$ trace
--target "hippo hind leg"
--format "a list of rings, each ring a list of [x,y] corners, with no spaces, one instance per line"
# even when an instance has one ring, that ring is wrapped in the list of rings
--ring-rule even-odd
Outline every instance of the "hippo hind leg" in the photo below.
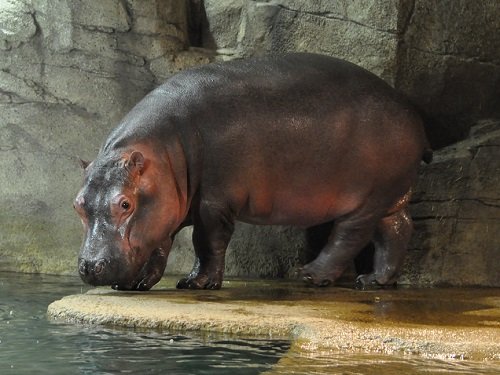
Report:
[[[370,289],[391,286],[395,285],[401,269],[403,265],[407,247],[412,233],[412,222],[407,205],[403,206],[395,212],[381,219],[377,226],[374,237],[374,242],[375,248],[373,266],[373,272],[368,274],[360,275],[356,280],[356,287],[359,289]]]
[[[337,219],[334,223],[326,244],[316,258],[302,268],[301,273],[303,280],[308,283],[318,286],[326,286],[338,279],[360,251],[366,246],[373,237],[376,225],[380,219],[380,215],[377,210],[373,210],[369,207],[364,207],[358,211],[344,217]]]

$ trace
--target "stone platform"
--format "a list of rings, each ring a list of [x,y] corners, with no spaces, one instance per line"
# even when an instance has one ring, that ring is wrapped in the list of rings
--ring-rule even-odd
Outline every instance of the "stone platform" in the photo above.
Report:
[[[357,291],[343,287],[312,288],[295,281],[225,281],[223,289],[218,291],[190,291],[173,289],[174,279],[165,279],[150,292],[121,292],[100,288],[91,290],[84,294],[68,296],[51,304],[48,309],[49,317],[77,323],[145,328],[158,330],[211,332],[292,340],[292,350],[313,355],[323,355],[330,352],[408,354],[430,358],[490,361],[496,366],[500,366],[500,289],[400,289],[369,291]]]

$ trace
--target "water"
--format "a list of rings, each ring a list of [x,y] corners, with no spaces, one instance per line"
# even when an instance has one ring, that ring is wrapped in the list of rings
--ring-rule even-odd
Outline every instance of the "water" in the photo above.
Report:
[[[356,353],[336,352],[312,353],[298,352],[286,342],[207,335],[203,336],[68,324],[46,320],[46,311],[48,304],[66,295],[82,293],[87,290],[78,278],[55,276],[40,276],[0,272],[0,374],[180,374],[227,374],[312,375],[354,374],[365,375],[390,375],[471,374],[500,375],[500,361],[476,361],[455,359],[440,359],[398,354]],[[445,324],[456,324],[458,305],[447,304],[443,321],[442,309],[435,306],[439,290],[414,290],[411,294],[421,294],[423,311],[417,305],[393,303],[373,311],[378,320],[400,321],[404,318],[411,321],[432,323],[438,326]],[[312,303],[301,299],[301,293],[307,292],[307,297],[311,299],[317,295],[332,294],[339,300],[344,293],[336,289],[309,289],[294,285],[292,289],[281,290],[251,288],[247,293],[257,299],[268,298],[274,301],[289,298],[299,298],[295,303]],[[220,297],[233,299],[242,298],[241,290],[237,296],[231,296],[231,288],[213,294]],[[367,298],[371,293],[354,293],[357,299]],[[389,293],[402,297],[402,291]],[[473,321],[466,321],[461,324],[472,325]],[[494,290],[481,293],[494,295]],[[466,307],[478,307],[470,302]]]
[[[87,291],[79,279],[71,277],[30,275],[0,272],[0,374],[194,374],[258,374],[272,367],[289,347],[288,342],[251,339],[246,340],[216,336],[200,337],[183,335],[172,333],[149,332],[127,329],[117,329],[60,323],[47,320],[46,313],[48,304],[66,295],[81,293]]]

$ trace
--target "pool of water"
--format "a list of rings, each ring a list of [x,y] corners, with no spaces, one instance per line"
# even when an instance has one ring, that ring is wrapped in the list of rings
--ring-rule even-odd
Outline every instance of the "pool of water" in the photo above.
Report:
[[[50,321],[46,317],[47,305],[66,295],[86,292],[87,289],[78,278],[72,277],[31,275],[0,272],[0,374],[185,374],[258,374],[270,369],[289,348],[289,342],[254,339],[235,339],[234,337],[185,335],[173,333],[157,332],[68,324]]]

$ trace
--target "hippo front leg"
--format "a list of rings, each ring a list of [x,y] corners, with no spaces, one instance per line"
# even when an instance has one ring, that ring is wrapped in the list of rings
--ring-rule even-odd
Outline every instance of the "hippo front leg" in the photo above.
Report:
[[[178,281],[177,286],[178,289],[220,289],[222,285],[225,263],[225,253],[234,229],[234,221],[231,215],[226,211],[216,208],[212,205],[204,205],[200,210],[199,216],[193,219],[193,243],[196,255],[195,263],[191,272],[188,276]]]

